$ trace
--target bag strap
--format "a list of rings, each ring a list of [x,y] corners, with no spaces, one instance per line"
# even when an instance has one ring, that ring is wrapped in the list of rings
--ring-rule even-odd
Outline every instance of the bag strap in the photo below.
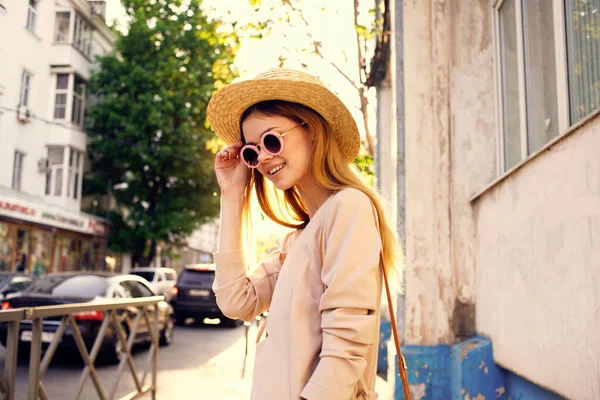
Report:
[[[391,326],[397,355],[398,357],[398,374],[402,382],[403,391],[405,400],[410,400],[412,399],[409,388],[407,369],[407,365],[404,357],[402,353],[396,323],[396,315],[394,311],[391,293],[388,280],[387,275],[383,261],[384,260],[383,253],[383,246],[380,253],[381,263],[380,261],[385,287],[387,300],[389,308]],[[377,229],[380,235],[381,235],[377,210],[372,203],[372,209]]]
[[[381,263],[386,292],[390,315],[390,319],[395,346],[398,357],[398,365],[399,377],[401,378],[404,396],[404,400],[411,400],[407,372],[407,365],[404,356],[402,355],[395,318],[396,318],[392,303],[392,299],[386,272],[382,262]],[[383,260],[383,252],[381,255]]]

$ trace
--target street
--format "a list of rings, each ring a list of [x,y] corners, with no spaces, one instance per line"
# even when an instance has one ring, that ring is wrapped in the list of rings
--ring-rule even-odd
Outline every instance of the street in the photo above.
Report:
[[[185,327],[177,326],[174,342],[171,346],[159,348],[158,399],[202,399],[235,400],[249,398],[250,376],[252,372],[256,323],[250,329],[250,343],[248,359],[244,363],[245,335],[246,328],[242,326],[233,329],[224,328],[210,320],[206,324],[189,321]],[[51,399],[75,399],[84,364],[73,355],[68,356],[57,353],[42,381]],[[21,358],[18,363],[16,400],[27,399],[28,371],[29,358]],[[105,392],[109,394],[115,379],[118,365],[100,365],[97,370]],[[116,398],[126,395],[135,388],[135,384],[126,366],[119,384]],[[137,346],[132,353],[139,375],[144,372],[149,346]],[[92,380],[88,378],[81,399],[98,399]],[[5,348],[0,346],[0,365],[4,365]],[[148,375],[145,383],[150,383]],[[150,398],[149,394],[143,398]]]

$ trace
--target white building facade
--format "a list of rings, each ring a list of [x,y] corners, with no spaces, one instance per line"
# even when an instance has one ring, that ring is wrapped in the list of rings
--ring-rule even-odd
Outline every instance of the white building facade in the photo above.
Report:
[[[408,2],[388,0],[394,22],[390,76],[395,96],[382,104],[390,118],[402,117],[393,133],[398,144],[379,151],[397,171],[398,182],[382,181],[382,188],[397,186],[399,218],[405,230],[407,270],[399,320],[402,330],[413,398],[426,399],[496,398],[501,399],[600,399],[600,215],[600,0],[428,0]],[[391,126],[395,121],[380,119],[381,126]],[[397,380],[395,398],[402,399]]]
[[[87,139],[84,127],[86,100],[86,86],[96,55],[102,55],[114,50],[116,38],[104,21],[105,1],[65,0],[2,0],[0,4],[0,270],[14,270],[34,272],[48,272],[98,269],[104,264],[101,259],[106,229],[104,220],[81,212],[81,188]]]

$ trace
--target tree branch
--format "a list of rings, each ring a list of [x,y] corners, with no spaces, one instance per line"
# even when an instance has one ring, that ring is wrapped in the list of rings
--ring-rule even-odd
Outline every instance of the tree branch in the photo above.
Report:
[[[332,61],[324,56],[321,52],[319,48],[321,42],[315,40],[310,30],[310,25],[303,13],[301,9],[297,8],[289,1],[284,1],[284,3],[290,7],[294,12],[298,14],[307,28],[308,29],[307,34],[310,40],[312,41],[315,48],[315,53],[322,59],[326,61],[331,65],[357,90],[359,90],[359,87],[354,80],[353,80],[344,72]],[[361,80],[359,76],[359,80]]]

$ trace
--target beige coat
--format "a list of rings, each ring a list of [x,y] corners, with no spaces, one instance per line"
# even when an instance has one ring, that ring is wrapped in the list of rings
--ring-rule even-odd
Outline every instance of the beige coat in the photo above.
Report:
[[[364,193],[354,189],[345,189],[331,196],[317,211],[306,228],[285,236],[280,249],[254,268],[247,270],[242,250],[215,253],[216,277],[213,288],[220,308],[226,316],[250,321],[260,313],[269,310],[266,338],[257,345],[251,399],[264,400],[306,399],[311,400],[343,400],[359,398],[366,384],[371,399],[375,399],[374,387],[376,375],[382,276],[380,265],[381,242],[371,201]]]

